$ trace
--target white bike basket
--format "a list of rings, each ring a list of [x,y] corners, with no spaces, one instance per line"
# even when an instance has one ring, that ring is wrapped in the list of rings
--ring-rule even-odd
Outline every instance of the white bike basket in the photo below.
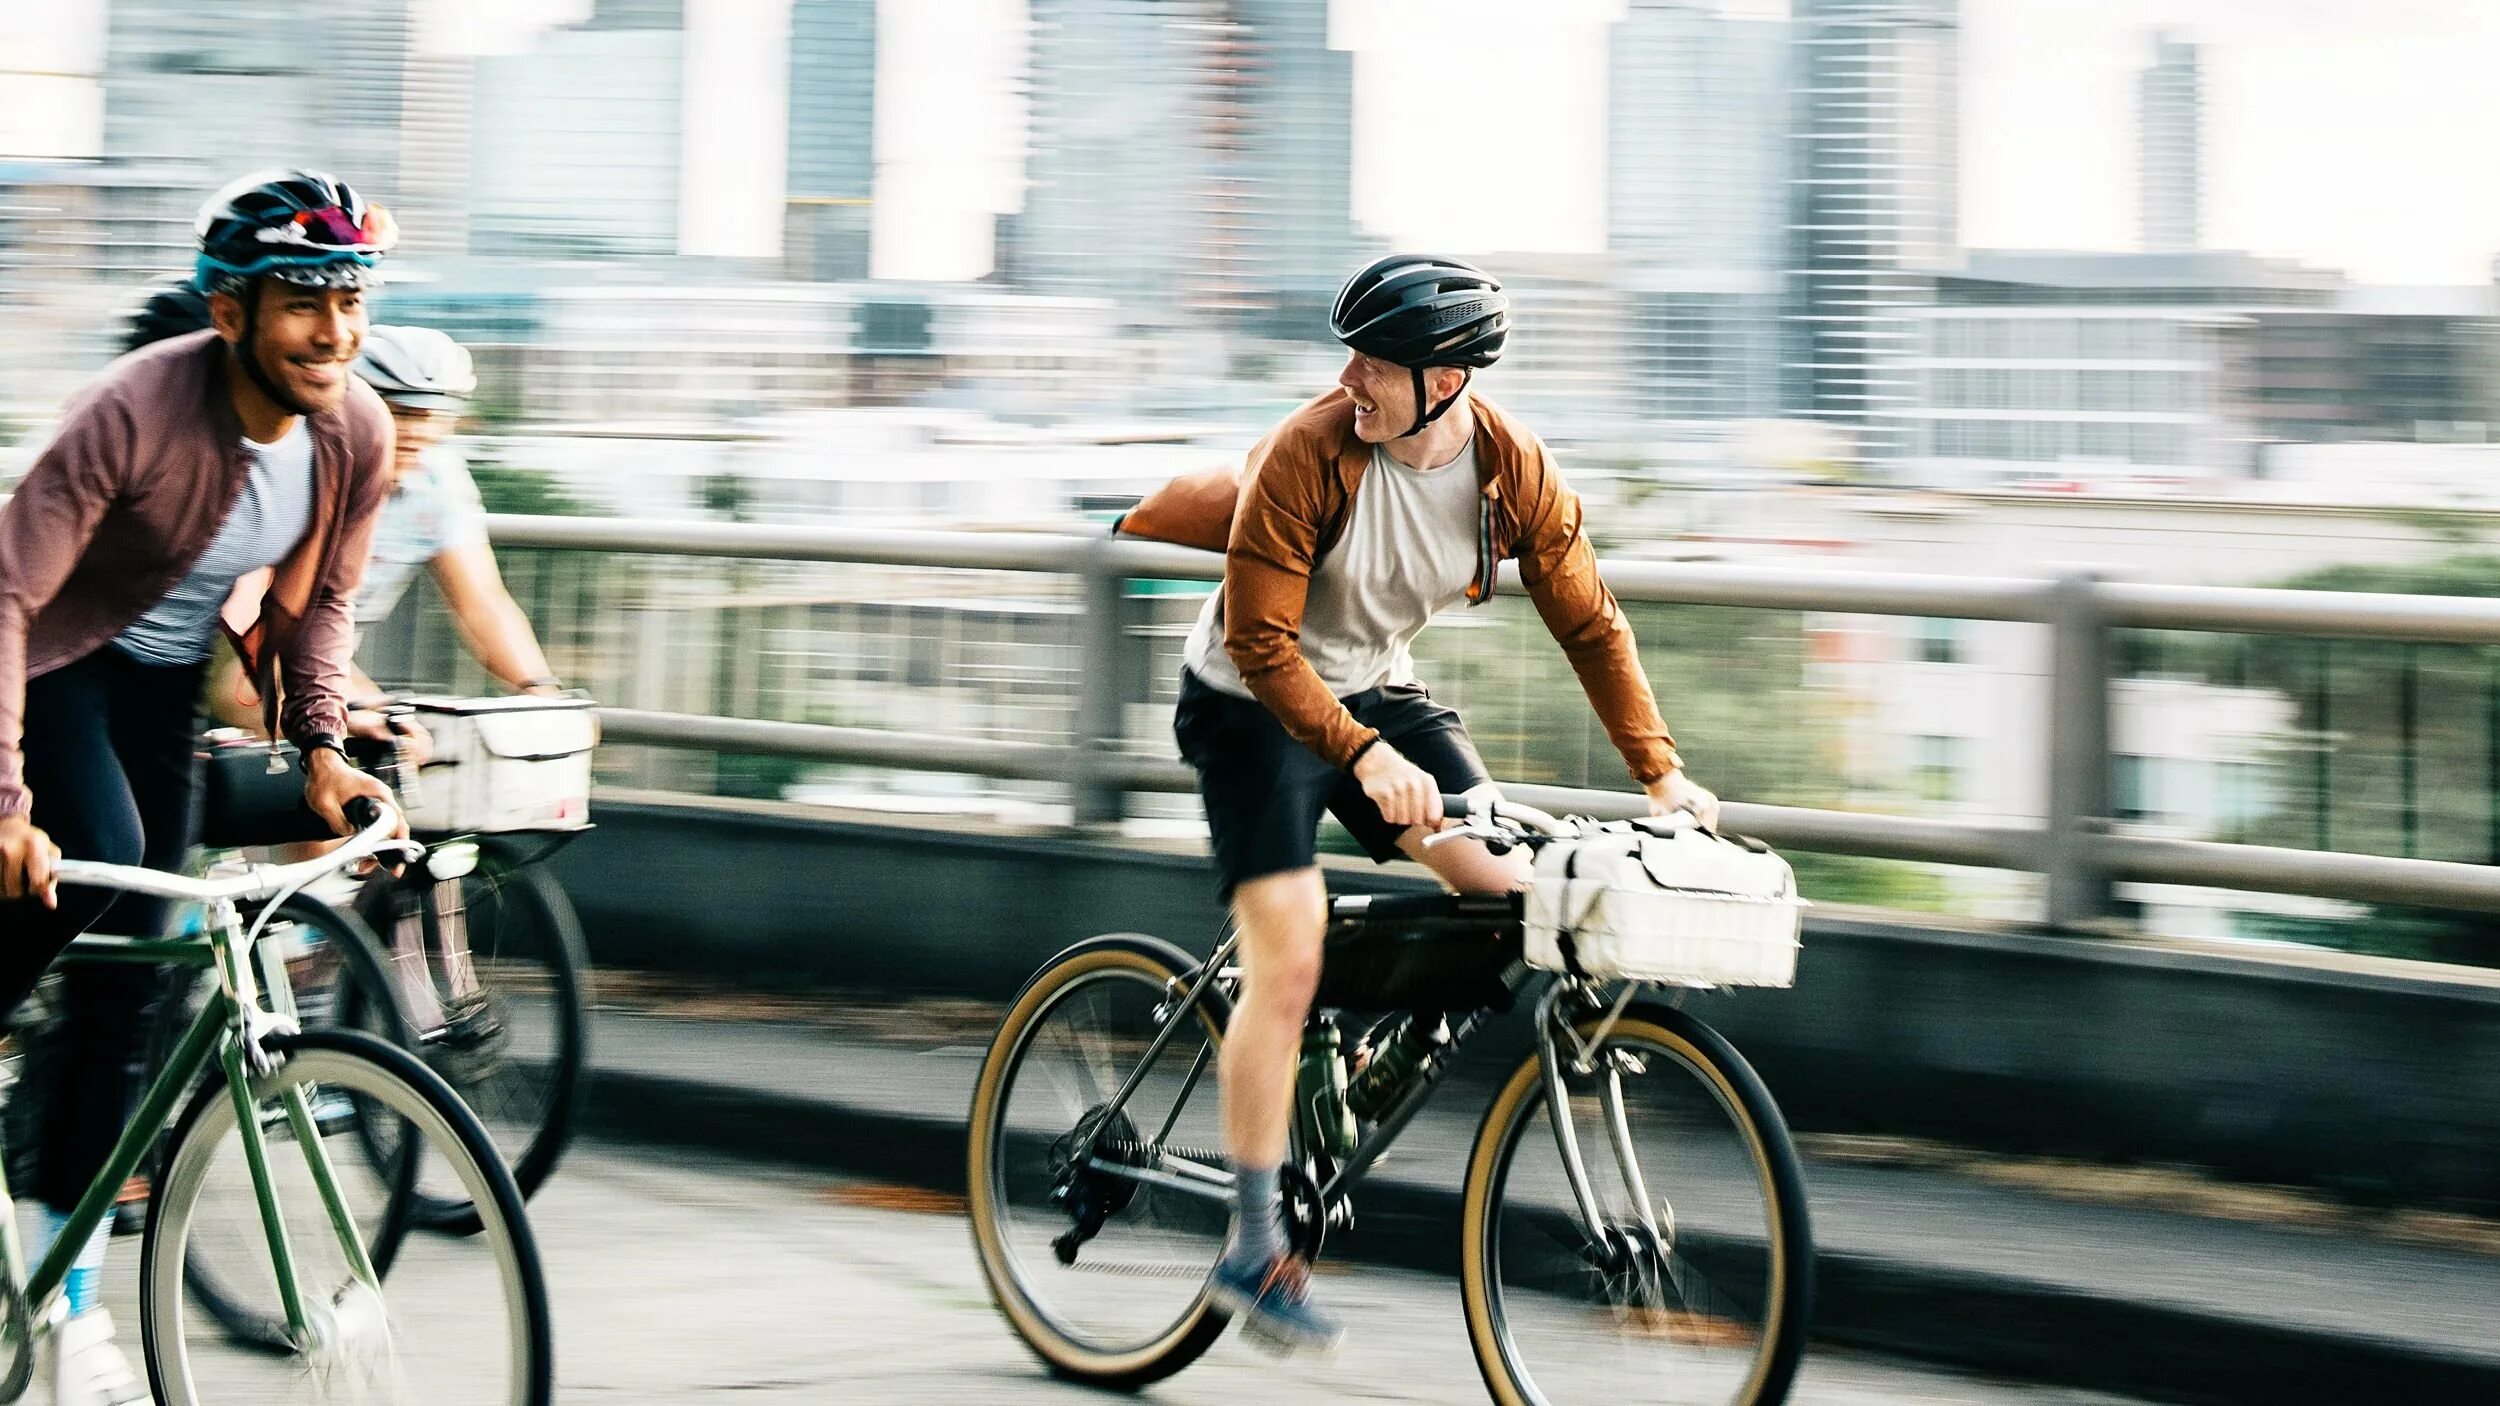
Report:
[[[427,834],[578,829],[587,826],[592,753],[598,738],[596,705],[588,699],[519,696],[487,699],[408,698],[432,738],[434,755],[420,771],[414,796],[405,797],[410,828]]]
[[[1532,966],[1594,979],[1638,980],[1688,986],[1791,986],[1794,981],[1803,907],[1789,864],[1757,841],[1726,840],[1692,828],[1668,830],[1636,822],[1595,827],[1577,838],[1556,840],[1540,850],[1525,906],[1525,960]]]

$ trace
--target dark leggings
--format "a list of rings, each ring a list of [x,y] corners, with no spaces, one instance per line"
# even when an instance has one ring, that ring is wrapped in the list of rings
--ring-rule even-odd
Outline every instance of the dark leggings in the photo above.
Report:
[[[193,758],[203,669],[144,665],[108,644],[85,658],[27,683],[22,750],[34,824],[48,833],[65,857],[176,871],[184,864],[192,839]],[[158,968],[116,963],[74,963],[64,967],[57,1087],[30,1091],[47,1111],[36,1153],[35,1196],[58,1211],[69,1212],[108,1159],[140,1086],[150,1006],[162,984]],[[30,901],[0,904],[0,1011],[15,1010],[68,941],[92,925],[101,931],[144,936],[163,935],[171,906],[158,900],[63,884],[57,912]]]

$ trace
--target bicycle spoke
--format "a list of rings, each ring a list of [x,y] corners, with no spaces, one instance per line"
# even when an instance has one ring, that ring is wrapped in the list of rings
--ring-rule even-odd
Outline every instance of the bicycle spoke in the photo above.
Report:
[[[271,1164],[287,1219],[290,1260],[312,1331],[307,1339],[240,1343],[205,1309],[192,1280],[205,1252],[232,1270],[257,1262],[258,1275],[227,1282],[226,1291],[265,1306],[276,1300],[266,1245],[260,1245],[231,1100],[222,1096],[185,1121],[159,1192],[142,1274],[149,1335],[175,1406],[234,1406],[336,1401],[530,1403],[545,1364],[544,1301],[523,1225],[496,1212],[478,1239],[404,1238],[404,1223],[375,1235],[375,1256],[389,1255],[389,1278],[379,1283],[356,1265],[347,1240],[325,1209],[324,1163],[347,1207],[387,1204],[393,1186],[358,1149],[353,1119],[316,1116],[326,1102],[345,1099],[373,1110],[365,1116],[405,1117],[402,1137],[445,1158],[472,1188],[491,1186],[485,1142],[462,1143],[440,1108],[368,1054],[313,1042],[310,1036],[273,1075],[253,1082],[255,1120],[272,1126]]]
[[[1648,1022],[1626,1019],[1590,1076],[1567,1076],[1564,1091],[1549,1090],[1531,1068],[1513,1079],[1505,1159],[1490,1201],[1497,1209],[1481,1231],[1484,1290],[1469,1304],[1494,1322],[1497,1369],[1538,1406],[1592,1406],[1620,1401],[1747,1405],[1776,1377],[1772,1363],[1789,1231],[1766,1188],[1746,1114],[1701,1055]],[[1559,1106],[1577,1127],[1572,1139],[1553,1115]]]
[[[979,1197],[995,1271],[1048,1327],[1042,1339],[1075,1354],[1117,1355],[1141,1349],[1196,1322],[1205,1280],[1229,1224],[1230,1193],[1213,1179],[1222,1173],[1186,1154],[1222,1146],[1214,1081],[1202,1077],[1216,1043],[1208,1035],[1167,1041],[1141,1069],[1154,1040],[1169,972],[1114,967],[1068,982],[1029,1020],[977,1139],[996,1148],[976,1175],[996,1190]],[[1124,1106],[1111,1106],[1129,1088]]]

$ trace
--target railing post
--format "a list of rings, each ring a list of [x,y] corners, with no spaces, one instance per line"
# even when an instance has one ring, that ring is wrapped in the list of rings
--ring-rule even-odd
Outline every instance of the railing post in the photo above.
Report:
[[[1097,550],[1089,553],[1081,572],[1083,616],[1080,624],[1081,668],[1069,783],[1073,821],[1080,826],[1116,824],[1125,814],[1125,792],[1119,782],[1106,776],[1106,764],[1126,750],[1126,707],[1144,694],[1148,644],[1136,629],[1138,612],[1129,597],[1128,579],[1112,559],[1113,541],[1107,535]]]
[[[2100,608],[2097,577],[2089,572],[2062,576],[2050,585],[2045,616],[2051,635],[2048,736],[2048,799],[2042,863],[2046,881],[2046,917],[2052,928],[2073,928],[2112,914],[2114,893],[2098,844],[2110,814],[2111,765],[2109,715],[2110,634]]]

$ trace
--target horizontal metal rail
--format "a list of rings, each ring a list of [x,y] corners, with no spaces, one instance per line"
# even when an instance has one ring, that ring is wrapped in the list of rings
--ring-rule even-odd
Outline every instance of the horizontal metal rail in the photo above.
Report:
[[[1074,747],[825,725],[726,718],[609,708],[602,710],[603,740],[1027,780],[1066,779],[1080,752]],[[1729,803],[1724,816],[1727,828],[1778,844],[1827,852],[1992,867],[2028,867],[2038,840],[2035,832],[1807,808]],[[1505,785],[1504,794],[1543,810],[1606,819],[1629,818],[1649,813],[1642,793],[1534,785]],[[1090,764],[1128,791],[1187,795],[1195,790],[1194,774],[1182,763],[1147,757],[1097,755]]]
[[[678,521],[654,519],[490,515],[489,532],[496,545],[625,553],[1039,572],[1073,574],[1094,567],[1140,578],[1221,580],[1223,560],[1215,554],[1169,544],[1064,533],[939,531]]]
[[[2116,628],[2275,634],[2449,644],[2500,644],[2500,600],[2022,578],[1992,578],[1612,560],[1602,566],[1614,594],[1627,601],[2036,623],[2080,640]],[[2049,872],[2079,863],[2098,867],[2095,880],[2207,886],[2358,901],[2500,911],[2500,868],[2448,862],[2110,834],[2105,820],[2083,811],[2041,830],[1803,808],[1729,803],[1728,827],[1797,849],[1891,859]],[[1071,533],[924,531],[622,519],[493,516],[488,523],[497,544],[573,550],[1072,574],[1094,579],[1221,580],[1221,556],[1178,546]],[[1178,762],[1127,754],[1115,736],[1062,745],[618,709],[603,710],[607,737],[623,742],[1067,783],[1079,789],[1188,794],[1192,773]],[[1519,784],[1505,790],[1546,810],[1619,819],[1644,812],[1646,799],[1635,793]],[[2090,649],[2075,651],[2074,678],[2106,695],[2106,664]],[[1122,645],[1088,644],[1087,675],[1108,679],[1116,670],[1095,652]],[[1517,589],[1516,564],[1505,564],[1506,581]]]
[[[1137,578],[1218,581],[1223,573],[1220,555],[1170,544],[1067,533],[941,531],[680,521],[656,519],[495,515],[487,520],[497,545],[592,551],[1074,574],[1091,569]],[[2047,623],[2052,579],[1956,576],[1833,569],[1607,560],[1602,573],[1619,599],[1639,602]],[[2439,643],[2500,644],[2500,599],[2111,582],[2094,587],[2107,625],[2225,633],[2259,633]],[[1521,587],[1515,562],[1505,562],[1503,579],[1512,590]]]
[[[2500,912],[2500,868],[2453,862],[2200,841],[2112,835],[2099,839],[2105,862],[2118,877],[2143,882],[2217,887],[2352,901]]]
[[[2115,626],[2207,632],[2290,635],[2430,643],[2500,644],[2500,599],[2254,588],[2105,583],[2095,589],[2107,622]]]

